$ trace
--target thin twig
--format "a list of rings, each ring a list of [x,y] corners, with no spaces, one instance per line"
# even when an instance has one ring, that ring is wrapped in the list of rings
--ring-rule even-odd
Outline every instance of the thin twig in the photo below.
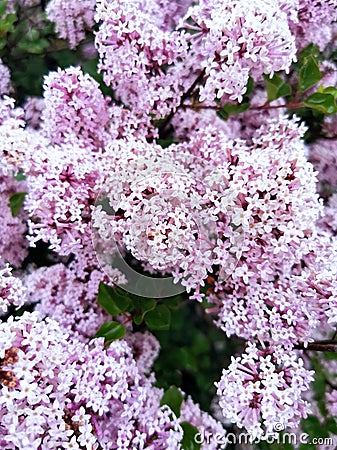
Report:
[[[190,87],[182,96],[179,104],[175,110],[173,108],[169,114],[158,127],[160,137],[163,133],[165,129],[171,120],[177,109],[183,107],[184,101],[188,98],[190,97],[198,83],[201,81],[205,73],[205,70],[202,70],[194,81]]]
[[[295,349],[308,350],[316,351],[331,352],[337,352],[337,340],[333,340],[329,339],[331,340],[325,340],[313,342],[308,343],[306,346],[302,343],[295,345]]]
[[[294,109],[298,108],[303,107],[303,103],[301,102],[290,102],[290,103],[279,105],[275,105],[265,104],[258,106],[254,107],[254,106],[249,108],[250,112],[252,110],[262,110],[277,109],[281,108]],[[181,107],[187,109],[210,109],[214,110],[219,111],[223,109],[223,107],[216,105],[205,105],[197,103],[198,104],[194,103],[190,104],[182,104]]]

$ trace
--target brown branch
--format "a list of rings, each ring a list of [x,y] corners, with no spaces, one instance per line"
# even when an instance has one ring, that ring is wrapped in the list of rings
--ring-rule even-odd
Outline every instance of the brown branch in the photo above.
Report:
[[[161,136],[165,130],[165,129],[171,120],[174,114],[177,109],[182,108],[185,100],[190,97],[197,85],[202,79],[205,73],[205,69],[199,73],[199,74],[187,91],[182,95],[179,105],[177,106],[175,110],[173,108],[169,114],[158,127],[159,135]]]
[[[265,104],[258,106],[254,107],[250,107],[249,110],[265,110],[282,108],[293,109],[304,107],[303,102],[288,102],[290,103],[279,105],[275,105]],[[215,105],[205,105],[197,103],[194,103],[190,104],[181,104],[180,107],[187,109],[211,109],[217,111],[219,111],[223,109],[223,107]]]
[[[313,342],[308,343],[306,346],[302,343],[300,343],[294,346],[295,349],[306,350],[316,351],[331,352],[336,352],[337,354],[337,340],[333,340],[329,339],[331,340],[324,340]]]

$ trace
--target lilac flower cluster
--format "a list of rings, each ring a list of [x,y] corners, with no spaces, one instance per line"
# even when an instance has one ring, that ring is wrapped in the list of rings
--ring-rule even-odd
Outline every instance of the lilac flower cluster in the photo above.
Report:
[[[28,193],[25,205],[29,215],[29,241],[33,245],[40,240],[51,243],[51,248],[63,254],[79,251],[90,244],[89,224],[92,206],[99,191],[102,179],[106,176],[105,171],[111,168],[108,154],[102,148],[113,139],[121,139],[131,134],[142,139],[153,134],[153,128],[148,121],[138,121],[136,116],[124,108],[116,106],[109,107],[110,98],[105,99],[99,89],[99,85],[89,75],[85,75],[79,68],[71,67],[65,70],[50,73],[45,82],[44,104],[41,108],[41,120],[39,124],[30,122],[31,101],[26,108],[26,117],[31,126],[27,128],[24,118],[24,111],[20,108],[14,108],[13,102],[8,99],[3,100],[3,109],[1,129],[2,137],[2,159],[0,168],[6,176],[21,170],[27,175],[27,187]]]
[[[191,133],[189,142],[165,149],[140,141],[115,141],[106,148],[113,159],[114,172],[108,177],[103,189],[106,193],[111,207],[118,214],[110,216],[99,206],[95,208],[93,226],[98,229],[103,240],[120,239],[138,260],[148,263],[155,269],[173,273],[189,289],[198,289],[213,270],[212,265],[220,265],[217,275],[219,282],[231,275],[234,282],[246,285],[251,281],[270,280],[279,272],[277,268],[287,255],[289,266],[296,259],[301,239],[310,236],[314,230],[313,225],[321,209],[315,189],[315,177],[311,166],[305,158],[305,149],[300,139],[304,131],[295,121],[281,117],[258,131],[252,142],[230,140],[224,133],[211,127]],[[259,157],[258,162],[255,155],[258,151]],[[200,298],[197,291],[195,298]]]
[[[296,37],[296,45],[298,49],[301,49],[313,42],[322,50],[324,50],[328,43],[334,39],[334,24],[337,18],[337,4],[336,0],[326,0],[322,2],[318,0],[295,0],[297,8],[297,17],[295,18],[290,16],[290,26],[292,31]],[[294,3],[288,0],[284,3]]]
[[[82,280],[77,276],[75,271],[61,263],[48,267],[42,267],[33,271],[25,277],[24,283],[27,290],[27,297],[31,303],[37,303],[36,309],[41,315],[49,317],[56,321],[71,334],[76,334],[80,340],[86,340],[91,337],[100,326],[105,322],[109,320],[109,316],[97,305],[96,300],[98,289],[98,285],[100,281],[107,281],[101,271],[95,269],[88,273],[86,279]]]
[[[26,295],[26,290],[21,280],[12,274],[12,270],[8,264],[4,264],[0,257],[0,316],[2,316],[8,312],[8,308],[12,305],[16,307],[20,307],[24,305],[27,300]]]
[[[0,324],[0,378],[2,386],[0,397],[0,415],[1,419],[0,436],[0,444],[8,449],[51,449],[55,448],[70,449],[108,449],[123,450],[131,448],[151,448],[155,450],[166,449],[177,450],[181,449],[182,430],[176,417],[168,406],[159,406],[163,391],[151,386],[151,380],[143,376],[132,355],[131,347],[124,341],[116,341],[104,350],[102,339],[96,339],[86,344],[68,336],[64,329],[56,322],[50,319],[42,322],[39,313],[26,313],[15,321],[12,317],[6,323]],[[197,412],[197,417],[201,424],[224,431],[220,425],[205,414],[202,420],[197,406],[189,400],[184,406],[182,418],[191,416],[191,408]]]
[[[84,40],[86,30],[90,30],[94,24],[95,0],[83,0],[79,2],[72,0],[49,0],[46,10],[46,13],[49,20],[54,22],[56,31],[60,37],[69,41],[69,45],[71,49],[74,49],[80,42]]]
[[[160,5],[155,0],[139,1],[99,0],[97,4],[95,20],[99,23],[99,29],[96,35],[96,44],[100,59],[99,69],[103,71],[105,83],[113,87],[121,100],[127,104],[131,104],[135,113],[152,113],[161,117],[178,105],[182,92],[182,87],[179,81],[179,70],[168,70],[173,64],[178,62],[186,56],[187,46],[185,34],[167,29],[167,17],[171,15],[173,2],[165,1]]]
[[[193,48],[196,53],[202,57],[201,66],[205,69],[206,81],[200,92],[200,101],[213,102],[214,98],[220,99],[224,97],[241,102],[246,91],[249,75],[258,80],[263,73],[273,75],[273,73],[282,70],[288,71],[293,60],[295,60],[296,50],[294,39],[290,31],[287,16],[280,8],[278,2],[260,1],[253,1],[247,2],[227,0],[219,1],[200,1],[198,5],[190,8],[184,18],[184,27],[188,30],[196,31],[191,38]]]
[[[1,59],[0,60],[0,77],[1,81],[0,88],[0,96],[4,95],[4,94],[8,95],[11,93],[12,89],[10,77],[10,72],[8,68],[3,63]]]
[[[18,268],[26,256],[28,244],[25,236],[27,232],[26,219],[26,214],[21,210],[16,217],[13,217],[9,204],[11,196],[26,189],[25,183],[21,182],[17,182],[10,176],[0,176],[0,203],[2,206],[0,212],[0,232],[1,236],[0,247],[0,255],[4,261]],[[17,236],[15,242],[11,241],[13,235]]]
[[[57,72],[52,72],[45,78],[44,91],[45,106],[42,112],[43,132],[52,144],[59,144],[74,139],[78,140],[89,146],[97,147],[102,144],[104,129],[109,119],[108,108],[108,103],[109,99],[104,99],[97,82],[87,74],[83,74],[80,68],[71,67]]]
[[[301,398],[302,393],[308,390],[310,383],[313,379],[314,372],[306,370],[302,359],[293,354],[289,355],[281,346],[269,347],[259,350],[255,344],[248,343],[247,351],[238,358],[233,358],[228,368],[224,370],[221,379],[217,385],[220,398],[220,405],[225,416],[240,427],[245,427],[248,431],[252,440],[275,435],[275,424],[281,424],[292,428],[297,426],[301,418],[306,416],[310,411],[308,403]]]

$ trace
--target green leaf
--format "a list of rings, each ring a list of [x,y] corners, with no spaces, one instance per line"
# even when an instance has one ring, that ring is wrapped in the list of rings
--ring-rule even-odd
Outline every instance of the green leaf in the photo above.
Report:
[[[249,77],[246,87],[246,91],[245,96],[247,96],[252,93],[254,85],[254,79],[251,77]]]
[[[210,351],[210,345],[208,340],[204,334],[200,332],[195,334],[195,338],[192,344],[191,350],[192,354],[197,356],[200,355],[207,355]]]
[[[114,300],[115,290],[110,286],[100,281],[98,293],[97,303],[104,308],[106,312],[108,312],[111,316],[115,316],[119,314],[121,310],[115,302]]]
[[[327,93],[331,94],[334,98],[336,101],[337,95],[337,88],[333,86],[331,86],[324,88],[324,90],[322,86],[319,87],[322,88],[322,90],[319,89],[318,92],[323,93]]]
[[[20,170],[17,174],[13,176],[15,180],[19,182],[22,181],[26,180],[26,176],[24,175],[23,171]]]
[[[159,305],[154,309],[150,311],[145,314],[145,322],[149,329],[154,330],[160,330],[164,331],[169,330],[170,326],[171,318],[171,313],[169,309],[164,305]]]
[[[169,307],[171,309],[175,310],[179,308],[180,300],[181,302],[181,297],[178,295],[173,297],[165,299],[165,306]]]
[[[337,434],[337,425],[335,419],[332,417],[328,417],[326,420],[326,427],[327,431],[328,431],[334,434]]]
[[[183,397],[182,395],[176,386],[170,386],[165,392],[161,400],[160,405],[160,406],[167,405],[168,405],[178,418],[179,416],[180,418],[180,411],[181,405],[183,401]]]
[[[142,314],[138,314],[133,317],[133,320],[136,325],[140,325],[142,323],[144,316],[145,313],[140,313]]]
[[[312,86],[321,80],[322,76],[316,59],[312,54],[304,58],[303,64],[300,70],[299,74],[299,78],[298,87],[299,91],[303,91]]]
[[[115,288],[114,291],[114,296],[113,298],[115,303],[122,313],[123,312],[128,311],[130,310],[131,302],[129,296],[127,292],[122,290],[122,289]]]
[[[337,360],[337,353],[329,352],[324,352],[324,358],[327,360]]]
[[[119,339],[120,339],[125,336],[126,332],[125,326],[120,323],[115,321],[111,321],[103,324],[99,329],[95,335],[96,338],[100,337],[104,337],[106,342],[107,341],[113,341]]]
[[[221,119],[226,121],[227,119],[228,121],[229,115],[224,109],[223,109],[216,111],[217,116],[221,118]]]
[[[217,110],[217,114],[222,120],[227,120],[230,115],[236,115],[241,113],[247,110],[250,106],[249,102],[244,102],[240,104],[234,104],[228,103],[222,107],[218,112]]]
[[[13,25],[16,21],[17,20],[17,16],[14,14],[7,14],[4,19],[0,19],[0,32],[2,36],[3,37],[7,32],[11,30]]]
[[[311,56],[318,58],[320,54],[320,52],[319,47],[315,44],[311,43],[301,51],[298,58],[299,62],[303,63],[303,61],[306,57]]]
[[[270,76],[264,75],[264,76],[267,93],[267,98],[268,102],[274,101],[275,100],[281,97],[285,97],[290,95],[292,94],[292,90],[290,85],[285,82],[278,74],[276,74],[271,78],[268,77]]]
[[[24,202],[27,192],[17,192],[11,196],[9,200],[9,204],[11,211],[13,217],[17,217]]]
[[[249,109],[250,105],[248,102],[244,102],[244,103],[237,104],[233,104],[229,103],[224,106],[223,109],[225,111],[230,115],[236,115],[245,111],[248,109]]]
[[[35,41],[36,41],[40,38],[40,34],[39,30],[30,28],[32,29],[29,29],[25,36],[26,39],[32,42]]]
[[[326,378],[324,374],[321,369],[316,371],[314,380],[312,383],[312,388],[315,393],[315,398],[318,400],[323,398],[325,394],[326,388]]]
[[[311,437],[315,436],[324,437],[328,437],[328,433],[327,433],[317,417],[312,415],[309,415],[306,419],[302,421],[302,427],[303,431],[309,435]]]
[[[1,0],[0,3],[0,16],[3,16],[5,14],[7,7],[7,1],[5,0]]]
[[[99,305],[103,307],[109,314],[113,316],[117,315],[122,312],[128,311],[130,306],[130,298],[128,297],[128,293],[118,290],[118,288],[114,288],[102,282],[100,282],[99,286],[98,297],[97,301]]]
[[[151,310],[155,308],[156,304],[156,302],[154,299],[150,298],[134,298],[133,300],[133,304],[135,308],[139,311],[146,312]]]
[[[300,447],[299,445],[298,450],[317,450],[317,449],[315,444],[311,444],[307,443],[309,444],[300,444]]]
[[[294,445],[293,445],[289,442],[285,442],[283,443],[282,444],[282,450],[294,450]],[[286,440],[285,437],[284,439]],[[277,446],[276,448],[278,448]]]
[[[174,139],[172,138],[169,139],[158,139],[157,138],[156,143],[159,145],[164,149],[169,147],[174,141]]]
[[[149,311],[153,310],[156,306],[157,304],[155,300],[150,298],[134,298],[133,300],[133,304],[137,312],[133,319],[135,324],[140,325],[144,319],[145,314]]]
[[[304,106],[308,107],[308,108],[316,110],[322,112],[326,114],[333,114],[337,112],[337,109],[334,97],[331,94],[327,93],[321,93],[317,92],[309,96],[304,102]]]
[[[182,442],[181,440],[182,449],[185,450],[200,450],[201,448],[201,443],[197,442],[199,441],[197,437],[199,433],[198,429],[189,423],[187,422],[182,422],[180,424],[184,432]]]
[[[39,38],[39,34],[38,30],[33,30],[19,42],[17,47],[19,50],[33,54],[39,54],[43,53],[44,49],[48,47],[49,47],[49,43],[46,39],[42,38]]]

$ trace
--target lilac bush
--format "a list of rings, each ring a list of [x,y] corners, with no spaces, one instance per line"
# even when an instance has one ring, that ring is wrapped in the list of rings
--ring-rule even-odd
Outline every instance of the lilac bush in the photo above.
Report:
[[[285,448],[300,449],[304,432],[322,448],[335,448],[337,443],[337,338],[337,152],[336,1],[278,0],[185,0],[9,1],[0,1],[0,234],[0,447],[8,450],[84,449],[89,450],[220,450],[233,443],[236,449],[280,449],[280,439],[290,432],[298,439]],[[228,438],[245,433],[247,447]]]

